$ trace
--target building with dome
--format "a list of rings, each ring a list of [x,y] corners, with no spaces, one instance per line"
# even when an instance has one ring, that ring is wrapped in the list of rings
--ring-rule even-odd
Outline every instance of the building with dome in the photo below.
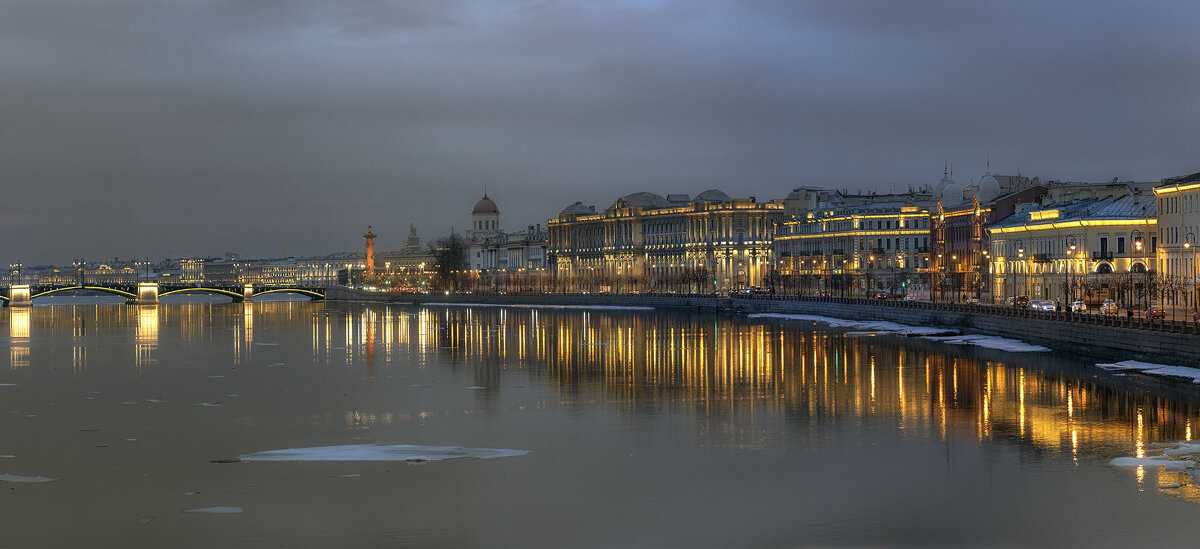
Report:
[[[989,160],[983,178],[964,189],[960,189],[949,174],[944,171],[941,196],[931,217],[930,279],[932,283],[931,299],[959,302],[970,297],[991,302],[997,294],[989,271],[991,267],[989,226],[1013,214],[1019,204],[1037,202],[1048,192],[1038,181],[1014,177],[996,176],[991,173]],[[1001,185],[1000,177],[1008,181],[1008,185]]]
[[[633,193],[619,198],[601,212],[580,202],[569,205],[547,224],[550,260],[556,289],[560,291],[612,292],[619,293],[650,291],[664,293],[731,291],[754,286],[766,286],[773,266],[772,241],[776,223],[782,219],[783,201],[758,202],[755,197],[735,198],[720,190],[710,189],[691,197],[686,194]]]
[[[466,231],[468,264],[473,276],[477,278],[477,288],[483,291],[525,291],[541,285],[540,278],[545,277],[546,259],[546,230],[540,225],[531,225],[522,231],[510,232],[503,230],[500,220],[500,212],[496,203],[485,193],[472,209],[470,229]]]

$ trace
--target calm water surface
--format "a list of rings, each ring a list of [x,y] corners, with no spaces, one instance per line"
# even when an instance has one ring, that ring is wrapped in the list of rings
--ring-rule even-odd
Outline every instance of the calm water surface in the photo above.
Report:
[[[0,473],[58,478],[45,484],[0,483],[3,547],[790,547],[842,545],[1036,547],[1194,546],[1200,538],[1200,492],[1184,474],[1110,467],[1109,460],[1152,450],[1152,444],[1192,438],[1200,413],[1192,386],[1100,372],[1088,361],[1046,353],[1013,354],[889,336],[852,336],[799,322],[655,311],[596,311],[364,305],[283,302],[246,304],[58,305],[0,311],[1,356],[0,385],[0,456]],[[438,445],[529,450],[528,456],[431,462],[215,462],[262,450],[361,443]],[[186,509],[241,506],[239,515],[189,514]]]

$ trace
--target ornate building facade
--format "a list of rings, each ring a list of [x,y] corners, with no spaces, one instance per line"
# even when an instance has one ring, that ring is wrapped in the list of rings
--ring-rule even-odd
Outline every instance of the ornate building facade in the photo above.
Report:
[[[776,225],[783,217],[783,201],[760,203],[753,197],[736,199],[719,190],[709,190],[692,197],[683,194],[659,195],[645,191],[624,196],[602,212],[578,202],[567,207],[555,218],[548,221],[549,248],[556,289],[560,291],[697,293],[728,292],[750,287],[769,285],[774,265],[772,243]]]

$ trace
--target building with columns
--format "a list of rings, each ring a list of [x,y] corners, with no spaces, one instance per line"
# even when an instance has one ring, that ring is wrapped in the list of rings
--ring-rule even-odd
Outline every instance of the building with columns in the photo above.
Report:
[[[614,292],[710,293],[714,291],[734,291],[749,287],[769,285],[774,263],[772,245],[776,223],[782,220],[783,201],[759,202],[753,197],[736,199],[715,188],[691,197],[685,194],[660,195],[648,192],[633,193],[619,198],[609,207],[600,212],[579,202],[566,207],[557,217],[548,221],[549,248],[556,289],[561,291]]]
[[[773,241],[784,293],[861,296],[884,290],[927,296],[929,284],[930,215],[928,197],[915,195],[916,201],[882,201],[860,205],[830,204],[782,222]]]
[[[495,202],[485,193],[472,210],[471,228],[466,232],[467,248],[467,262],[477,289],[482,291],[513,292],[545,289],[547,248],[547,235],[541,225],[530,225],[523,231],[507,232],[502,227],[499,209]]]
[[[1200,243],[1200,173],[1164,179],[1153,189],[1157,206],[1157,265],[1160,281],[1170,288],[1167,293],[1186,293],[1189,297],[1183,300],[1191,310],[1196,310],[1200,300],[1200,293],[1196,290],[1200,282],[1200,264],[1196,256],[1196,248]]]

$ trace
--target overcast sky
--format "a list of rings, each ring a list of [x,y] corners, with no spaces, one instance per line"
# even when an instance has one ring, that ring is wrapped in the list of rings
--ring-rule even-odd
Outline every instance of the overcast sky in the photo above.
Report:
[[[962,184],[982,176],[989,153],[993,172],[1075,180],[1156,179],[1200,171],[1200,45],[1194,37],[1200,6],[1197,2],[722,1],[275,1],[259,0],[130,2],[33,0],[0,2],[0,261],[69,264],[72,258],[170,257],[240,253],[261,256],[303,255],[360,249],[367,224],[374,225],[379,249],[400,249],[411,221],[426,239],[467,228],[471,208],[487,188],[509,230],[543,222],[577,199],[602,208],[631,191],[695,194],[716,187],[736,196],[781,197],[798,185],[886,190],[935,183],[947,158]]]

